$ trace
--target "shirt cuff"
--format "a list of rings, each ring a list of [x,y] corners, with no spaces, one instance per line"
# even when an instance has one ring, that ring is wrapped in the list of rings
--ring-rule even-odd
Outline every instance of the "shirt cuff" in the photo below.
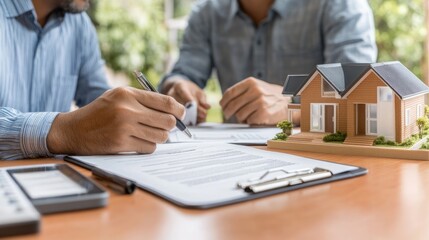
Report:
[[[47,157],[51,157],[54,155],[49,152],[47,145],[47,137],[51,127],[52,123],[56,117],[60,113],[52,112],[46,112],[42,113],[30,113],[26,114],[27,116],[24,120],[21,131],[20,135],[21,149],[25,158]]]

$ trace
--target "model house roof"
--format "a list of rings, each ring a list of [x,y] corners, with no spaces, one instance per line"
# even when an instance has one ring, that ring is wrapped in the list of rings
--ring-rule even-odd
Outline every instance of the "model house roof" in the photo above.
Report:
[[[368,70],[370,64],[358,64],[360,63],[341,64],[326,64],[317,66],[317,70],[332,87],[341,95],[352,86],[361,75]]]
[[[376,72],[379,77],[383,79],[386,84],[402,99],[429,93],[429,87],[427,86],[409,70],[403,65],[399,62],[388,62],[386,63],[379,63],[371,64],[371,68]]]
[[[322,75],[325,80],[335,89],[340,96],[344,97],[354,86],[358,84],[361,79],[368,71],[373,70],[379,77],[387,85],[402,99],[429,93],[429,88],[409,70],[399,62],[376,63],[371,64],[367,63],[342,63],[317,65],[316,70],[310,75],[304,79],[303,75],[291,75],[291,78],[288,77],[284,85],[283,94],[296,95],[306,86],[308,82],[316,72]]]
[[[288,75],[284,84],[284,86],[282,94],[287,95],[297,95],[298,92],[303,86],[307,81],[309,76],[308,74],[303,74],[299,75]]]

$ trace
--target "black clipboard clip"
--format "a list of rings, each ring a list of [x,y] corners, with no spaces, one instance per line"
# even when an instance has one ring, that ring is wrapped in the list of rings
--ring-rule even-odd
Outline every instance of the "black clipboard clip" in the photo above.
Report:
[[[286,170],[282,168],[277,168],[271,169],[265,172],[261,177],[247,180],[247,181],[237,183],[237,186],[247,192],[253,193],[257,193],[275,189],[300,184],[317,180],[331,177],[333,175],[331,171],[324,169],[315,167],[317,168],[306,168],[294,170]],[[280,172],[285,173],[275,177],[269,178],[270,174]]]

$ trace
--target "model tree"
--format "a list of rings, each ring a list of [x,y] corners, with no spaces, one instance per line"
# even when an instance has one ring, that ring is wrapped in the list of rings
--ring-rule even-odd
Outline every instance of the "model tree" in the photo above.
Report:
[[[276,126],[282,130],[282,132],[276,134],[273,140],[283,140],[283,141],[287,140],[288,136],[290,136],[292,133],[292,127],[293,127],[292,123],[286,120],[284,121],[278,122]]]
[[[292,133],[292,127],[293,127],[292,123],[286,120],[279,122],[276,126],[281,129],[284,134],[288,136],[290,136]]]
[[[416,121],[417,125],[419,129],[419,137],[422,138],[423,136],[423,134],[424,130],[428,128],[429,126],[429,118],[426,116],[425,116],[418,118]]]

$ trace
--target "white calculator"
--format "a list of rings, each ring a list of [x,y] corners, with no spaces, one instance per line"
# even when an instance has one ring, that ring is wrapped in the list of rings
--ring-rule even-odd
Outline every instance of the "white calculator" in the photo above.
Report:
[[[40,215],[36,209],[10,176],[5,170],[0,170],[0,237],[38,232],[40,227]]]
[[[65,164],[47,164],[45,165],[34,165],[28,166],[0,168],[0,236],[6,236],[37,232],[40,224],[40,217],[39,213],[44,214],[102,207],[107,205],[108,197],[108,193],[99,185]]]

